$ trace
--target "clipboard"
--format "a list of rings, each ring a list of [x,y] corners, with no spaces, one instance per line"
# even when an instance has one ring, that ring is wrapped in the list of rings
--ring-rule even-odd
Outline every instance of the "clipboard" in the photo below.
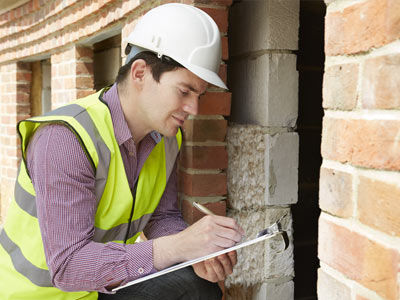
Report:
[[[284,242],[284,248],[282,251],[286,250],[289,244],[289,240],[286,231],[283,231],[280,222],[284,216],[274,223],[274,224],[259,232],[255,238],[253,239],[242,242],[234,246],[188,261],[177,264],[152,274],[147,275],[145,276],[129,282],[124,285],[112,289],[112,291],[117,291],[124,288],[156,277],[161,276],[166,274],[186,267],[217,256],[232,251],[260,242],[261,242],[280,234]]]

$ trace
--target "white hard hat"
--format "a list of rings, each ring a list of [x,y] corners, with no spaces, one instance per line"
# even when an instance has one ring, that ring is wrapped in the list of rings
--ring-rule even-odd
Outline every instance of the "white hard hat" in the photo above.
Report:
[[[130,44],[149,50],[155,53],[160,57],[164,55],[171,58],[205,81],[222,88],[228,88],[217,74],[221,63],[221,39],[219,30],[213,19],[207,14],[201,10],[192,6],[178,3],[171,3],[156,7],[142,16],[132,32],[128,37],[126,41]]]

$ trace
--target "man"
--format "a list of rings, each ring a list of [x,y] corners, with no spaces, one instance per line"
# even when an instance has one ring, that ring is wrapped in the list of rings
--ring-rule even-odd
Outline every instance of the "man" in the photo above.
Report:
[[[122,67],[113,86],[42,116],[21,122],[18,127],[22,140],[23,159],[16,184],[15,199],[10,206],[6,222],[0,236],[0,299],[220,299],[221,293],[215,282],[225,279],[236,263],[236,253],[232,252],[178,271],[123,289],[117,295],[111,292],[112,288],[180,262],[208,254],[231,246],[240,240],[244,232],[233,219],[220,216],[207,216],[187,228],[177,207],[176,174],[176,157],[182,142],[180,127],[188,115],[197,113],[199,97],[205,93],[209,83],[226,88],[217,74],[221,53],[220,38],[217,26],[209,16],[200,10],[184,4],[167,4],[155,8],[142,17],[129,38],[127,63]],[[149,240],[139,243],[134,243],[142,230]]]

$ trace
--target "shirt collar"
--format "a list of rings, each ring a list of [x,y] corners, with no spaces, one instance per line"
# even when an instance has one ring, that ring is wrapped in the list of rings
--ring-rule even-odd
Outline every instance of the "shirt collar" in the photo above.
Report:
[[[110,110],[112,120],[114,128],[114,133],[119,146],[120,146],[124,143],[130,139],[132,139],[132,135],[130,131],[127,123],[124,116],[120,102],[119,96],[118,94],[117,83],[114,83],[110,89],[103,94],[103,100],[108,106]],[[149,134],[156,144],[160,142],[162,137],[157,131],[153,131],[149,133]]]

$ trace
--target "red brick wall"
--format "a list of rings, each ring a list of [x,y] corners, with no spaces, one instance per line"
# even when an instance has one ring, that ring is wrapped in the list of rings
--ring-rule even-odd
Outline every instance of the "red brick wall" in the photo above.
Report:
[[[73,100],[83,97],[94,92],[93,88],[94,84],[93,69],[93,50],[89,47],[74,46],[51,55],[51,91],[52,109],[54,109]]]
[[[325,110],[321,150],[324,161],[321,168],[320,179],[320,206],[322,211],[319,224],[319,256],[321,267],[319,271],[318,294],[320,299],[373,299],[400,299],[400,220],[400,43],[400,2],[395,0],[337,1],[324,1],[328,4],[325,28],[325,45],[326,61],[323,94],[323,106]]]
[[[1,124],[0,129],[0,158],[1,162],[0,166],[0,195],[1,199],[0,214],[0,220],[4,218],[6,209],[12,197],[14,189],[14,184],[21,155],[20,148],[20,142],[15,127],[17,122],[28,117],[30,113],[30,99],[29,95],[30,89],[31,73],[30,64],[19,62],[6,64],[0,66],[0,120]]]

